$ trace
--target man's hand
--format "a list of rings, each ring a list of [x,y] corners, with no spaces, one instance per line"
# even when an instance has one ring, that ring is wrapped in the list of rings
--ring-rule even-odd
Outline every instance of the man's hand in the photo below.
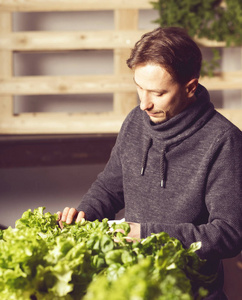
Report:
[[[127,222],[128,223],[130,227],[130,231],[128,235],[124,237],[126,241],[130,242],[134,242],[138,241],[139,243],[140,239],[140,225],[139,223]],[[114,231],[119,232],[120,232],[124,234],[124,230],[122,229],[117,229]],[[120,239],[116,237],[114,239],[115,242],[120,242]]]
[[[63,226],[62,222],[66,222],[67,224],[71,224],[73,221],[74,219],[76,222],[80,222],[84,217],[85,219],[85,213],[82,211],[78,212],[75,208],[71,208],[67,207],[63,210],[63,212],[58,211],[57,213],[58,215],[58,221],[61,228],[63,228]]]
[[[130,231],[128,235],[130,237],[135,239],[139,241],[140,239],[140,225],[141,224],[137,223],[128,222],[128,223],[130,226]]]

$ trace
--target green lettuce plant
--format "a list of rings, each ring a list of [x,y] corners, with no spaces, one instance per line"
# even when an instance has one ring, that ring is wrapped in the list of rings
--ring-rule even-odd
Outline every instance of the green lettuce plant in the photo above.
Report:
[[[196,251],[202,246],[199,242],[191,245],[188,249],[184,249],[181,243],[164,232],[153,234],[145,239],[131,242],[127,238],[130,228],[127,222],[109,225],[108,220],[90,222],[83,219],[80,223],[74,223],[70,225],[64,224],[63,231],[58,227],[56,214],[44,213],[44,207],[39,207],[33,211],[29,210],[23,213],[22,218],[16,221],[15,228],[10,227],[0,231],[0,300],[37,300],[41,299],[48,300],[94,300],[111,299],[116,300],[147,299],[202,299],[207,293],[207,289],[213,277],[206,277],[200,271],[205,262],[198,257]]]

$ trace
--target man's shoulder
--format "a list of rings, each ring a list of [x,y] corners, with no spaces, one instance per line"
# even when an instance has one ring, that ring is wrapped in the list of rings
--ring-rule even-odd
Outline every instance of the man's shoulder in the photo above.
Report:
[[[141,110],[139,105],[137,105],[137,106],[133,108],[127,116],[127,118],[131,118],[131,120],[134,116],[141,117],[143,113],[143,111]]]
[[[131,135],[135,135],[140,134],[141,130],[142,132],[143,120],[143,111],[138,107],[140,106],[136,106],[135,108],[130,111],[130,112],[126,117],[122,125],[119,135],[125,135],[126,137],[126,134]]]
[[[241,144],[242,142],[242,131],[234,124],[219,112],[215,110],[215,113],[213,117],[210,121],[208,126],[207,129],[210,133],[212,133],[216,140],[231,139],[232,137],[232,139],[236,140],[236,142]]]
[[[219,112],[216,110],[215,109],[215,114],[213,120],[214,124],[219,128],[224,131],[228,131],[235,132],[240,135],[242,135],[242,131],[233,123],[223,115]]]

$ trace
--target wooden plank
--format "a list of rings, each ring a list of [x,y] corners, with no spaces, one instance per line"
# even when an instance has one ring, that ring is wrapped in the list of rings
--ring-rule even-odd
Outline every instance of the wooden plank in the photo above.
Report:
[[[221,48],[226,46],[226,42],[222,41],[210,40],[206,38],[200,38],[194,37],[194,41],[199,45],[197,46],[204,47],[208,47],[208,48],[210,47]],[[232,48],[232,45],[231,46]]]
[[[0,77],[6,77],[10,78],[12,75],[13,66],[12,57],[12,52],[1,47],[0,48]],[[9,118],[12,114],[13,108],[13,100],[11,95],[9,96],[1,96],[0,101],[0,122],[2,122],[5,118]],[[11,32],[12,28],[12,14],[10,13],[0,12],[0,34],[4,32],[5,33]]]
[[[223,72],[216,76],[210,78],[208,77],[202,77],[200,80],[201,84],[205,86],[208,90],[233,90],[237,89],[241,90],[242,86],[242,70],[238,70],[240,71],[233,71]]]
[[[96,50],[105,49],[130,48],[134,46],[135,42],[147,31],[142,30],[136,31],[121,30],[119,31],[86,31],[64,32],[20,32],[1,34],[0,37],[0,48],[17,51],[50,51],[61,50],[98,49]]]
[[[26,113],[18,115],[13,116],[10,118],[4,118],[0,123],[0,134],[54,134],[52,133],[61,134],[71,133],[80,134],[92,134],[96,133],[100,134],[105,133],[117,133],[120,129],[125,116],[120,113],[116,114],[112,112],[106,112],[97,114],[93,113],[46,113]]]
[[[0,78],[0,95],[37,95],[60,94],[69,94],[102,93],[125,92],[133,92],[135,89],[132,79],[132,75],[122,75],[118,76],[112,75],[94,75],[90,76],[35,76],[31,77],[27,76],[21,77],[15,77],[11,78],[7,77]]]
[[[76,165],[83,164],[106,163],[109,158],[112,149],[115,143],[117,135],[115,134],[105,134],[99,135],[95,134],[91,135],[81,135],[77,134],[75,135],[24,135],[18,136],[14,135],[6,136],[0,136],[0,168],[23,167],[40,167],[45,166]]]
[[[134,89],[134,92],[129,93],[125,92],[121,93],[115,93],[114,96],[114,112],[118,114],[118,113],[126,115],[136,106],[138,105],[138,100],[136,91]]]
[[[12,12],[16,11],[25,12],[30,12],[41,11],[39,12],[48,11],[69,11],[102,10],[125,9],[149,9],[153,8],[153,7],[149,0],[101,0],[103,1],[97,0],[48,0],[48,3],[44,0],[23,0],[19,1],[13,0],[0,0],[0,11],[5,11]]]
[[[133,40],[129,39],[126,39],[126,45],[129,44],[128,49],[124,49],[127,47],[121,45],[119,49],[114,49],[114,72],[117,77],[123,74],[130,76],[133,76],[132,72],[126,64],[126,61],[130,55],[130,48],[134,46],[135,42],[139,39],[142,33],[139,33]],[[128,30],[128,36],[131,36],[131,32],[137,32],[138,28],[138,10],[129,10],[124,9],[120,10],[115,10],[115,28],[116,32],[121,32],[124,30]],[[133,86],[133,90],[130,92],[126,90],[125,92],[118,92],[114,93],[114,101],[113,106],[114,112],[123,114],[127,115],[131,110],[133,108],[137,105],[137,95],[136,90],[133,84],[131,77],[129,78],[130,82]]]
[[[50,134],[55,133],[59,134],[70,133],[68,134],[75,133],[79,134],[82,133],[88,134],[99,133],[117,133],[120,129],[125,116],[117,113],[113,113],[90,114],[74,113],[76,114],[60,113],[28,113],[15,116],[1,120],[0,125],[0,134]],[[242,109],[217,109],[222,114],[238,127],[242,130]]]
[[[80,31],[46,32],[41,31],[33,32],[16,32],[2,33],[0,36],[0,48],[9,50],[20,51],[41,51],[68,50],[91,49],[111,49],[124,48],[129,49],[134,46],[134,45],[147,30],[130,29],[130,31],[126,25],[124,29],[120,29],[115,31]],[[196,42],[203,47],[224,47],[226,46],[224,42],[210,41],[206,39],[197,39]],[[135,21],[136,17],[132,10],[128,10],[133,17],[128,18]],[[139,13],[136,10],[136,15]],[[126,24],[128,19],[126,19]]]
[[[135,87],[132,78],[132,74],[128,74],[126,75],[103,75],[81,76],[57,76],[13,77],[0,77],[0,95],[40,95],[57,94],[96,93],[110,93],[115,92],[126,93],[135,92]],[[222,75],[211,78],[201,78],[200,82],[209,90],[228,90],[241,89],[242,75],[242,71],[238,71],[234,72],[230,72],[222,73]]]

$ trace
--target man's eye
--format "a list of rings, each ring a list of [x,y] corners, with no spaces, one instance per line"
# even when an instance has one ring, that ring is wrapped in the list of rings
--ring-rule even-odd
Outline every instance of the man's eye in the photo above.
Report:
[[[156,97],[160,97],[164,94],[162,93],[155,93],[155,94]]]

